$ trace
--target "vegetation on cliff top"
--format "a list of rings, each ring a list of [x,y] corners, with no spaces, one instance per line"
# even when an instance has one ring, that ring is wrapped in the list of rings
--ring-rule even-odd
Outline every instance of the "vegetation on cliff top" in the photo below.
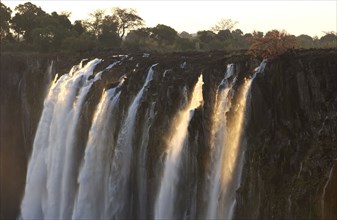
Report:
[[[77,52],[95,50],[123,49],[129,51],[156,51],[161,52],[184,51],[234,50],[250,49],[251,54],[259,58],[269,58],[277,56],[290,48],[337,48],[337,36],[335,32],[328,32],[321,39],[303,34],[298,36],[288,34],[284,31],[272,30],[265,34],[258,31],[244,34],[240,29],[234,29],[238,22],[230,19],[222,19],[209,30],[198,31],[195,35],[184,31],[179,33],[173,28],[163,24],[159,24],[155,27],[146,27],[143,20],[134,9],[114,8],[110,11],[100,10],[93,11],[87,20],[77,20],[72,23],[69,19],[70,13],[61,13],[53,12],[49,14],[30,2],[28,2],[17,6],[13,11],[1,2],[1,51],[15,51],[60,52],[60,51]]]

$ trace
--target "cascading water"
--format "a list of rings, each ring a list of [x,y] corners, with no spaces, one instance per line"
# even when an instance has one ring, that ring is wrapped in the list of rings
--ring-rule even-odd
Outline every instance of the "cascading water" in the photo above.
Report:
[[[243,134],[244,132],[244,120],[246,116],[246,112],[247,98],[252,80],[253,79],[247,79],[244,83],[239,91],[238,98],[237,97],[238,102],[235,107],[235,114],[231,120],[233,120],[228,127],[225,143],[224,156],[222,163],[221,189],[223,196],[220,201],[223,201],[223,210],[220,209],[220,215],[227,219],[232,219],[233,215],[234,208],[236,201],[236,191],[240,183],[241,173],[243,165],[243,159],[245,146],[245,142]]]
[[[208,204],[206,216],[207,219],[232,219],[236,202],[236,191],[241,181],[241,173],[243,165],[243,158],[246,144],[244,135],[246,111],[247,104],[250,102],[250,90],[252,82],[258,73],[263,72],[267,62],[265,59],[259,66],[251,79],[245,79],[237,93],[236,103],[233,103],[233,98],[230,94],[233,84],[237,80],[230,81],[230,77],[235,74],[235,68],[234,64],[229,64],[224,78],[219,87],[213,118],[213,122],[211,146],[211,157],[212,165],[210,169],[210,181],[207,192],[209,202]],[[228,111],[234,111],[231,118],[228,118]]]
[[[208,199],[209,203],[208,204],[206,217],[209,219],[214,219],[218,217],[217,213],[219,201],[221,178],[222,165],[224,154],[225,144],[227,129],[227,119],[226,115],[230,108],[231,103],[231,99],[229,96],[229,92],[232,87],[232,83],[227,79],[234,74],[234,64],[229,64],[224,78],[219,87],[219,90],[217,94],[216,99],[213,115],[213,121],[211,147],[212,152],[211,155],[211,161],[212,165],[211,167],[209,191],[207,191]]]
[[[146,120],[142,129],[141,142],[139,146],[139,149],[137,165],[137,195],[138,201],[136,201],[137,207],[138,207],[136,211],[138,215],[136,216],[140,219],[147,219],[148,206],[147,205],[148,191],[147,186],[148,180],[147,175],[148,177],[146,165],[147,165],[147,159],[148,149],[147,149],[150,136],[149,131],[150,131],[150,127],[153,121],[152,121],[154,117],[154,109],[155,103],[151,103],[151,105],[149,109],[148,108],[144,117]]]
[[[84,100],[95,79],[88,80],[88,77],[93,74],[94,67],[102,60],[95,59],[82,68],[78,67],[54,81],[50,89],[47,97],[44,103],[44,109],[39,123],[34,142],[32,155],[29,163],[28,168],[25,192],[21,207],[21,214],[23,218],[37,219],[48,218],[61,218],[68,214],[67,209],[71,208],[71,204],[61,202],[65,200],[69,201],[75,196],[72,186],[76,185],[76,176],[72,175],[74,167],[72,157],[72,145],[75,140],[74,130],[76,129],[77,121]]]
[[[112,160],[110,183],[112,196],[111,198],[112,202],[111,208],[112,210],[112,217],[119,219],[125,218],[128,212],[127,207],[130,203],[129,198],[129,185],[130,168],[132,160],[134,129],[138,107],[139,107],[140,101],[143,95],[144,91],[152,80],[154,72],[153,68],[156,64],[149,69],[149,70],[144,84],[140,91],[139,91],[128,109],[126,117],[122,125],[121,129],[119,133]]]
[[[228,65],[225,76],[217,90],[212,119],[201,116],[203,111],[194,112],[203,104],[203,78],[201,74],[189,98],[186,84],[180,84],[184,91],[180,95],[184,100],[174,100],[175,94],[183,90],[171,91],[177,83],[166,79],[180,80],[182,75],[176,76],[172,71],[165,71],[163,75],[157,74],[154,78],[154,64],[149,68],[145,81],[124,112],[122,106],[130,101],[127,86],[134,86],[121,80],[118,85],[100,92],[101,96],[88,125],[82,147],[78,143],[83,138],[79,135],[81,114],[86,105],[89,92],[96,89],[94,82],[102,80],[104,72],[98,73],[92,77],[95,66],[100,63],[101,59],[94,59],[83,66],[84,61],[73,67],[69,73],[55,79],[44,102],[44,108],[35,137],[32,155],[29,163],[25,192],[21,206],[21,219],[125,219],[132,218],[145,219],[149,218],[162,219],[187,218],[228,219],[232,218],[235,205],[235,191],[239,187],[245,146],[244,133],[244,124],[250,87],[253,79],[244,80],[238,87],[232,86],[236,83],[235,64]],[[196,128],[193,124],[199,120],[209,120],[204,123],[213,125],[209,135],[211,144],[208,170],[206,170],[208,179],[205,185],[199,185],[200,180],[195,177],[200,161],[194,148],[201,145],[198,141],[205,131],[202,126]],[[177,106],[170,116],[166,108],[160,108],[160,100],[165,100],[159,94],[169,97],[167,106]],[[205,210],[197,210],[200,197],[206,202]],[[107,72],[123,63],[118,61],[106,67]],[[179,191],[184,183],[193,189],[183,193]],[[160,128],[165,137],[156,138],[156,128]],[[157,161],[161,154],[164,158],[163,166]],[[149,169],[149,164],[159,164],[158,168]],[[262,72],[265,64],[261,64],[256,72]],[[189,195],[191,193],[200,194],[203,196]],[[179,207],[179,198],[181,203],[185,207]],[[183,180],[182,175],[190,176]],[[187,67],[179,71],[187,71]]]
[[[119,90],[123,82],[123,81],[115,88],[105,91],[97,108],[89,134],[88,142],[85,150],[84,163],[79,176],[79,190],[74,209],[73,216],[74,219],[84,218],[99,219],[107,219],[111,214],[111,199],[109,189],[109,182],[110,162],[113,152],[113,147],[111,143],[114,143],[113,136],[113,132],[115,128],[115,122],[112,117],[117,110],[120,94]]]
[[[181,152],[185,141],[188,134],[188,126],[191,119],[193,115],[193,111],[201,105],[203,100],[202,91],[202,85],[203,83],[202,76],[201,74],[193,91],[191,99],[184,109],[182,111],[178,112],[171,129],[169,132],[171,133],[171,137],[167,145],[167,154],[162,178],[159,192],[156,200],[155,207],[155,219],[174,219],[174,204],[176,193],[176,184],[178,180],[177,173],[180,164]]]

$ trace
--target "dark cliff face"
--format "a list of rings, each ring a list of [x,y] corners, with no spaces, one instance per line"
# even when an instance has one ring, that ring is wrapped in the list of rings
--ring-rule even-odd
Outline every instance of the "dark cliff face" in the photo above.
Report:
[[[322,218],[322,197],[324,201],[325,218],[333,215],[332,209],[336,203],[336,194],[334,190],[335,178],[328,179],[334,158],[337,158],[336,139],[336,95],[337,87],[336,74],[336,51],[304,51],[289,53],[268,63],[264,73],[257,76],[252,85],[252,94],[247,134],[248,138],[246,157],[241,186],[237,194],[238,202],[236,218],[274,218],[278,219],[291,218]],[[183,91],[185,85],[189,96],[198,76],[202,73],[204,81],[204,107],[196,111],[189,127],[189,135],[190,148],[184,156],[189,173],[182,173],[186,178],[179,187],[183,193],[178,198],[177,205],[186,211],[185,204],[191,204],[190,200],[197,200],[196,209],[204,209],[202,198],[192,198],[198,189],[190,186],[202,185],[205,178],[205,170],[208,164],[210,125],[217,88],[223,77],[228,63],[235,63],[239,86],[245,76],[250,75],[258,63],[244,55],[232,55],[220,53],[193,53],[152,55],[144,59],[141,54],[135,54],[125,58],[102,54],[96,56],[105,60],[95,69],[96,73],[118,59],[124,63],[102,73],[102,79],[95,82],[87,97],[80,116],[77,145],[79,166],[94,112],[103,90],[115,86],[121,76],[126,75],[127,79],[121,89],[121,98],[116,118],[123,118],[132,99],[143,85],[149,66],[159,63],[154,69],[154,81],[145,92],[137,114],[136,128],[145,124],[146,119],[152,121],[149,133],[157,135],[149,137],[148,159],[145,164],[150,192],[148,206],[153,206],[158,185],[156,176],[163,160],[160,156],[165,146],[165,131],[170,124],[170,120],[179,109],[184,101]],[[62,59],[52,56],[43,58],[6,55],[1,58],[1,218],[17,218],[25,180],[27,164],[39,118],[43,107],[43,103],[50,81],[56,73],[64,73],[75,64],[72,60]],[[131,219],[141,214],[136,204],[130,204],[134,209],[128,214]],[[130,186],[133,196],[138,196],[136,186]],[[140,137],[145,132],[141,129],[136,131],[135,138]],[[138,169],[136,161],[131,169],[131,175]],[[177,215],[183,217],[182,213],[177,209]],[[54,60],[53,68],[49,71],[52,60]],[[335,177],[336,167],[331,175]],[[185,61],[187,66],[180,67]]]
[[[18,215],[21,198],[24,190],[26,175],[26,171],[37,126],[43,107],[43,101],[48,91],[48,88],[56,73],[63,74],[68,71],[71,66],[72,58],[68,59],[60,59],[55,55],[23,54],[1,53],[0,80],[0,101],[1,105],[0,110],[1,115],[0,122],[0,162],[1,164],[0,169],[1,191],[0,196],[1,202],[0,219],[15,219]]]
[[[337,202],[335,195],[336,190],[324,186],[328,180],[330,171],[337,156],[337,51],[309,51],[297,53],[288,53],[277,59],[269,62],[263,74],[259,75],[253,84],[252,91],[251,113],[247,132],[249,136],[245,164],[242,177],[242,182],[238,195],[239,200],[237,209],[238,218],[271,219],[318,219],[323,217],[327,219],[336,219],[336,212],[331,211],[333,206],[335,211]]]
[[[39,59],[35,59],[32,57],[12,55],[5,55],[1,54],[1,84],[0,88],[1,92],[1,113],[0,152],[0,160],[1,164],[0,168],[1,190],[1,202],[0,219],[8,218],[12,219],[16,218],[19,210],[19,204],[24,188],[27,164],[37,124],[42,109],[42,105],[47,86],[49,82],[48,73],[48,68],[51,61],[47,58]]]

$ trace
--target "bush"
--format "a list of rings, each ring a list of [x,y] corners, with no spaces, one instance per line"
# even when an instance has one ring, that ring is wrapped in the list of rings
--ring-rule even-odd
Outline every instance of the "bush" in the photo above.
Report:
[[[252,41],[251,47],[250,45],[249,51],[255,58],[262,59],[271,59],[276,57],[284,53],[288,50],[292,48],[294,48],[298,46],[298,44],[297,40],[295,36],[289,35],[284,31],[273,30],[269,32],[264,36],[262,36],[258,35],[255,31],[253,34]]]

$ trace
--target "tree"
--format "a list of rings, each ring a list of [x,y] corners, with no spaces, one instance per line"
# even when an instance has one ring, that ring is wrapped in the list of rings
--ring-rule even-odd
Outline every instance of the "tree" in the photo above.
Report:
[[[108,15],[104,17],[104,18],[101,25],[101,32],[98,36],[98,39],[103,46],[108,47],[115,47],[119,46],[121,42],[121,37],[120,39],[117,32],[118,28],[118,24],[114,18],[113,16]]]
[[[237,30],[233,30],[232,33],[234,36],[238,37],[243,35],[243,32],[239,29],[235,29]]]
[[[254,37],[262,38],[264,35],[264,33],[263,32],[254,30],[252,34]]]
[[[43,28],[35,28],[32,32],[32,37],[33,43],[36,49],[37,49],[40,51],[46,52],[50,50],[54,49],[53,45],[55,37],[55,30],[52,25],[47,27]]]
[[[191,39],[194,37],[192,35],[185,31],[184,31],[180,33],[179,36],[181,38]]]
[[[81,20],[76,20],[73,25],[73,30],[75,30],[78,35],[80,35],[86,31],[86,29],[85,29]]]
[[[105,14],[105,10],[99,9],[98,9],[93,12],[89,14],[90,18],[90,19],[86,21],[85,25],[89,33],[91,33],[94,38],[97,39],[99,38],[97,37],[101,34],[102,30],[102,25]]]
[[[26,3],[18,5],[15,9],[16,13],[12,20],[12,27],[18,35],[18,36],[23,35],[25,40],[28,42],[32,42],[32,33],[33,29],[38,27],[36,19],[40,16],[42,16],[46,14],[41,8],[29,2]]]
[[[231,19],[223,19],[219,20],[217,24],[210,29],[214,32],[218,32],[222,30],[226,30],[227,29],[231,31],[238,23],[238,22]]]
[[[194,42],[190,39],[186,38],[178,37],[175,44],[177,50],[178,49],[184,51],[190,51],[194,49],[195,47],[195,46]]]
[[[1,30],[0,28],[1,40],[2,40],[6,37],[10,35],[10,26],[11,14],[12,12],[10,8],[6,6],[2,3],[0,1],[0,11],[1,17],[0,24]]]
[[[222,48],[222,45],[220,45],[220,41],[217,39],[217,35],[214,32],[210,31],[198,31],[197,34],[197,38],[198,40],[197,45],[197,49],[207,50],[212,49],[219,49],[219,47]]]
[[[301,47],[306,48],[313,48],[314,46],[314,41],[312,37],[308,35],[302,34],[303,35],[299,35],[297,38],[298,41]]]
[[[138,27],[141,27],[144,23],[143,19],[137,15],[137,13],[135,9],[126,9],[120,8],[116,7],[118,8],[113,8],[112,11],[115,21],[118,23],[118,33],[120,38],[123,38],[127,30],[128,31],[134,29]]]
[[[124,41],[124,45],[128,48],[135,49],[141,49],[141,48],[146,46],[150,38],[151,30],[151,28],[142,28],[135,30],[131,30],[126,36]]]
[[[222,41],[226,41],[231,39],[232,37],[232,36],[231,32],[227,29],[225,30],[220,30],[217,34],[217,38]]]
[[[69,21],[69,16],[72,14],[69,12],[63,12],[59,14],[56,12],[52,12],[52,14],[51,14],[54,19],[57,20],[58,23],[63,27],[68,30],[71,30],[72,29],[72,25],[70,19]]]
[[[197,36],[201,43],[207,44],[211,42],[211,41],[215,39],[216,35],[214,32],[210,31],[198,31],[197,34]]]
[[[151,29],[151,33],[152,33],[150,37],[156,41],[157,41],[160,46],[164,44],[168,45],[172,45],[175,41],[178,36],[177,33],[177,31],[170,27],[162,24],[158,24],[157,26]]]
[[[321,47],[330,48],[334,48],[332,47],[336,48],[337,46],[337,33],[333,31],[329,31],[331,32],[323,32],[326,34],[319,39],[320,45]]]
[[[234,49],[242,49],[247,48],[247,44],[246,40],[243,35],[243,32],[239,29],[235,29],[237,30],[233,30],[231,34],[232,34],[231,45],[233,48]]]
[[[271,59],[276,57],[284,53],[288,50],[297,46],[299,44],[298,43],[295,37],[286,33],[285,31],[272,30],[267,33],[264,37],[260,37],[254,33],[253,32],[252,43],[249,50],[251,54],[255,57],[259,59]]]
[[[57,14],[55,11],[51,14],[46,14],[39,16],[35,19],[36,27],[32,31],[32,38],[34,46],[39,50],[47,51],[50,50],[56,50],[60,49],[63,40],[68,37],[76,35],[76,32],[72,28],[71,23],[66,15],[62,14]],[[43,46],[43,48],[40,47]]]

